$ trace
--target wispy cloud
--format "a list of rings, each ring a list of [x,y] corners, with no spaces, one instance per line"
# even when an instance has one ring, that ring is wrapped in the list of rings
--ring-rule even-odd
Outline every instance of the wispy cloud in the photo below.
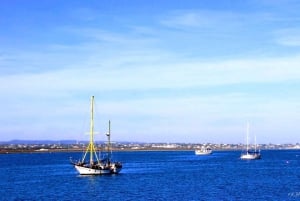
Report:
[[[120,62],[117,66],[107,65],[97,67],[94,65],[75,66],[71,69],[65,69],[42,73],[36,73],[7,76],[1,78],[1,91],[8,93],[12,93],[22,86],[23,90],[19,93],[26,93],[26,90],[34,92],[48,88],[48,91],[79,90],[84,90],[94,86],[99,86],[99,90],[112,90],[157,89],[167,89],[193,87],[226,85],[231,84],[254,83],[269,83],[296,80],[300,78],[300,70],[297,66],[300,61],[300,56],[287,57],[283,58],[270,58],[255,60],[243,59],[214,62],[186,62],[178,60],[170,61],[163,61],[156,60],[155,66],[143,63],[146,59],[136,60],[128,66],[127,61],[132,61],[133,58],[126,60],[127,56],[126,54],[123,59],[119,57],[119,62],[123,61],[125,65]],[[106,61],[88,61],[92,63],[106,63]],[[10,83],[9,88],[6,87],[4,83]],[[107,64],[111,63],[108,60]]]
[[[275,34],[276,38],[276,42],[281,45],[285,46],[298,47],[300,46],[300,28],[289,28],[287,29],[283,29],[278,31],[277,30]]]
[[[61,118],[73,118],[73,122],[80,124],[79,119],[73,116],[82,116],[87,97],[92,94],[100,97],[101,113],[107,117],[113,117],[117,124],[124,126],[131,132],[139,132],[152,125],[157,125],[151,129],[151,136],[142,135],[140,140],[164,140],[160,135],[162,131],[173,133],[175,139],[181,139],[183,133],[194,133],[218,133],[221,128],[208,127],[218,122],[232,119],[228,126],[240,123],[250,117],[254,119],[269,118],[270,104],[267,100],[260,104],[260,100],[243,93],[228,93],[224,92],[212,93],[205,95],[197,93],[190,93],[181,98],[180,91],[200,88],[223,87],[227,85],[279,83],[288,81],[299,80],[300,76],[300,71],[297,67],[300,60],[299,56],[293,56],[284,58],[270,58],[255,60],[245,59],[211,62],[184,62],[179,60],[169,61],[156,61],[156,66],[146,65],[141,61],[129,65],[107,65],[103,67],[97,67],[88,64],[83,68],[74,64],[74,68],[27,74],[19,74],[0,77],[0,93],[5,94],[6,98],[1,100],[2,111],[12,118],[16,115],[18,118],[36,120],[34,125],[31,121],[27,129],[42,132],[39,128],[39,124],[44,124],[43,118],[39,119],[38,115],[47,116],[46,121],[52,118],[50,127],[60,129],[66,128],[73,129],[71,124],[67,125],[62,124]],[[134,98],[134,91],[147,94],[150,90],[168,90],[179,91],[177,95],[171,97],[156,93],[144,98]],[[289,103],[282,100],[278,100],[271,104],[272,108],[279,108],[278,115],[282,115],[284,105]],[[130,93],[131,95],[120,96],[115,99],[105,97],[107,93],[112,91]],[[131,134],[116,128],[117,133],[115,137],[120,139]],[[128,121],[136,121],[140,118],[138,127]],[[73,97],[81,97],[76,101],[71,101]],[[90,63],[96,63],[100,61],[96,60]],[[237,116],[243,120],[236,120]],[[67,136],[72,137],[71,132]],[[294,109],[289,107],[288,111]]]
[[[240,12],[236,10],[235,11],[231,10],[224,10],[220,11],[216,10],[179,10],[171,13],[166,14],[162,20],[161,19],[161,24],[169,27],[180,28],[184,29],[185,28],[189,28],[198,29],[202,28],[207,29],[212,29],[216,31],[235,29],[240,29],[246,26],[252,26],[260,23],[264,21],[271,21],[270,18],[271,17],[269,13],[261,12],[250,13],[246,13]]]

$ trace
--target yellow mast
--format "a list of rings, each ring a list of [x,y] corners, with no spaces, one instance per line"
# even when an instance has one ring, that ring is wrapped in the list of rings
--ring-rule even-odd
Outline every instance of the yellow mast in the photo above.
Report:
[[[91,114],[90,131],[90,141],[85,153],[84,157],[83,157],[82,161],[83,163],[88,152],[90,153],[90,164],[93,164],[93,154],[95,154],[96,159],[99,163],[99,160],[97,156],[95,147],[94,142],[94,96],[92,96],[91,99]]]

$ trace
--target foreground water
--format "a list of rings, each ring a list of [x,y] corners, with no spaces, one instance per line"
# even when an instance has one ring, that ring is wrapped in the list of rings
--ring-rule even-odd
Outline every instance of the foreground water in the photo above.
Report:
[[[69,156],[79,160],[83,153],[42,153],[20,154],[6,154],[0,155],[0,200],[128,200],[300,200],[300,150],[286,150],[284,151],[262,151],[263,159],[254,161],[243,161],[239,159],[240,152],[229,151],[215,152],[209,156],[197,156],[191,151],[135,152],[117,152],[113,154],[113,158],[123,162],[123,169],[119,175],[101,176],[80,176],[69,163]]]

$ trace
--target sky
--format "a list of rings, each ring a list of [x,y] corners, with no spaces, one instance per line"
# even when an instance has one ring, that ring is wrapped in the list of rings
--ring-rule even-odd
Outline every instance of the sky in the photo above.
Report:
[[[258,143],[296,143],[300,141],[300,2],[295,0],[151,0],[103,0],[99,1],[63,0],[3,0],[0,9],[0,142],[16,139],[29,140],[63,140],[68,139],[83,140],[88,139],[90,112],[90,97],[95,95],[95,127],[97,140],[106,140],[104,135],[107,131],[108,120],[112,121],[112,141],[184,143],[245,143],[247,121],[250,126],[250,139],[256,138]]]

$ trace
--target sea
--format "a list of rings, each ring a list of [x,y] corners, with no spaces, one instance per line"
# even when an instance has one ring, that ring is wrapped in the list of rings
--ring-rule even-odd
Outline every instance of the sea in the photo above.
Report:
[[[70,156],[74,159],[80,159],[83,154],[74,152],[32,153],[0,154],[0,200],[6,201],[15,200],[104,200],[136,201],[151,200],[157,201],[162,200],[205,200],[217,201],[222,200],[268,200],[273,201],[300,200],[300,150],[262,150],[262,160],[245,161],[239,159],[241,151],[215,151],[211,156],[196,156],[193,151],[131,151],[113,152],[113,159],[123,162],[123,170],[117,175],[87,176],[80,176],[69,162]]]

